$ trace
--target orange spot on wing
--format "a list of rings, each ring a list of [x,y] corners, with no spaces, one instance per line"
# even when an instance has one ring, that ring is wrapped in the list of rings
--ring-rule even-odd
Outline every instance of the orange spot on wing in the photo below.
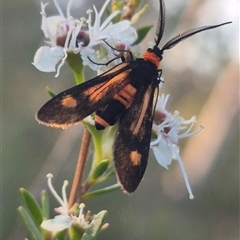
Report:
[[[63,98],[61,102],[62,106],[69,108],[75,108],[77,105],[77,100],[70,95],[66,96],[64,99]]]
[[[134,166],[139,166],[141,163],[141,155],[142,154],[138,153],[138,151],[132,151],[130,155],[131,162],[132,162]]]

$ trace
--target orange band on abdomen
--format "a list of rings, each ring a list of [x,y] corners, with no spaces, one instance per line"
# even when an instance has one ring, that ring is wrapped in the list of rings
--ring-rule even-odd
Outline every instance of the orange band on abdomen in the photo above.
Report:
[[[99,116],[97,115],[96,114],[94,120],[96,121],[94,122],[104,127],[105,128],[109,126],[109,123],[107,122]]]
[[[113,97],[114,99],[119,101],[120,102],[124,105],[126,109],[129,108],[132,102],[137,90],[130,84],[127,85],[118,93]]]

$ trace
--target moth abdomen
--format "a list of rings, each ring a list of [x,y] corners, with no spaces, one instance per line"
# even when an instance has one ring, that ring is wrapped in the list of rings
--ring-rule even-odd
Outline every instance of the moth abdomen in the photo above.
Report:
[[[95,126],[97,130],[102,130],[109,126],[113,126],[116,123],[120,116],[124,115],[125,111],[130,107],[137,91],[137,89],[130,84],[127,84],[120,92],[114,95],[114,96],[105,107],[97,111],[96,110],[95,119]]]

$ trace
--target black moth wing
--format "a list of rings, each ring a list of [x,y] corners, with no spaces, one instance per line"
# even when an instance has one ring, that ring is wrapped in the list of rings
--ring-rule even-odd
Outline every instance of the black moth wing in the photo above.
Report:
[[[119,124],[119,132],[115,143],[114,154],[114,162],[118,180],[124,191],[130,193],[136,190],[144,174],[147,164],[151,135],[153,116],[156,104],[158,93],[158,83],[156,79],[148,86],[144,86],[138,90],[136,94],[133,102],[130,107],[126,112]]]
[[[104,73],[88,81],[64,91],[55,96],[42,106],[42,107],[37,113],[36,118],[38,122],[44,124],[48,126],[60,128],[66,128],[70,126],[79,122],[89,115],[94,112],[102,106],[107,104],[112,97],[116,94],[129,83],[129,72],[131,72],[132,66],[131,62],[124,62]]]

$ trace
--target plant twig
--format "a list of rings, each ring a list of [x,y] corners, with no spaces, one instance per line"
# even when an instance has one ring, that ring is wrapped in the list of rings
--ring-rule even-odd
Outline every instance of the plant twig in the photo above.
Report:
[[[86,162],[87,156],[91,138],[91,134],[89,132],[85,127],[84,129],[81,146],[80,150],[77,164],[74,178],[72,186],[68,203],[69,209],[77,202],[80,202],[81,193],[82,183],[83,174]]]

